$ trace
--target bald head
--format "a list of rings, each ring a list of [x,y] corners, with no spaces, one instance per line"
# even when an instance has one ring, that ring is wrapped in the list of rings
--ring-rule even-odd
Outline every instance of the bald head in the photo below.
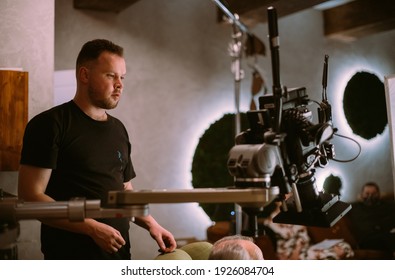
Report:
[[[231,236],[227,236],[221,239],[214,243],[212,250],[209,256],[209,260],[264,260],[263,255],[261,249],[254,243],[252,238],[244,236],[236,235]]]

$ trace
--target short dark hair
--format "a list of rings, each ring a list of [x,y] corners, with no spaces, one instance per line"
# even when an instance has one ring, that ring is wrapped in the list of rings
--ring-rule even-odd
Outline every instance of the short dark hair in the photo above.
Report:
[[[370,182],[366,182],[362,187],[361,191],[362,191],[366,188],[364,187],[371,186],[375,187],[375,188],[379,193],[380,191],[380,189],[377,183],[372,181],[368,181]]]
[[[78,55],[76,62],[76,69],[77,69],[82,65],[87,62],[95,60],[99,57],[101,53],[106,52],[106,51],[117,55],[121,57],[123,57],[123,49],[121,46],[117,45],[110,41],[105,39],[96,39],[87,42],[83,45]]]

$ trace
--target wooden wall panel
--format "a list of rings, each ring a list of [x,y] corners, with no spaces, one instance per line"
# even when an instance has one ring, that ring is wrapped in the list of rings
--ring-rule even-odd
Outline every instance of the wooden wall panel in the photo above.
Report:
[[[22,146],[22,142],[24,131],[28,118],[28,72],[16,71],[10,71],[0,70],[0,171],[17,171],[19,167],[20,153]]]

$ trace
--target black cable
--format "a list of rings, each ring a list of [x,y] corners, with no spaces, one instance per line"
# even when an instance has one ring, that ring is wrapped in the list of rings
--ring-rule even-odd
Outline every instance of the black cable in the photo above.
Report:
[[[359,151],[357,155],[353,158],[348,160],[341,160],[333,158],[332,160],[338,162],[345,163],[353,161],[360,155],[362,150],[361,146],[356,140],[351,138],[351,137],[346,136],[335,133],[333,134],[336,136],[341,137],[352,141],[358,145]]]

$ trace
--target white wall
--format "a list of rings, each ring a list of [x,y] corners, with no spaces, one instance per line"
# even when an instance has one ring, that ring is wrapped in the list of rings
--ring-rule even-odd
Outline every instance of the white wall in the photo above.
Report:
[[[395,95],[395,74],[390,74],[392,75],[386,75],[384,80],[386,96],[387,113],[388,117],[390,140],[391,146],[391,150],[390,148],[391,154],[392,166],[395,166],[395,99],[394,101]],[[395,168],[392,168],[394,193],[395,191]]]
[[[29,119],[33,116],[45,109],[51,107],[53,103],[53,82],[54,60],[54,16],[55,18],[54,0],[1,0],[0,5],[0,67],[17,67],[29,72]],[[23,259],[41,259],[42,257],[40,250],[39,235],[39,223],[35,221],[22,221],[20,224],[21,228],[21,232],[18,243],[19,257]],[[15,194],[17,193],[17,172],[0,172],[0,187],[6,191]]]

